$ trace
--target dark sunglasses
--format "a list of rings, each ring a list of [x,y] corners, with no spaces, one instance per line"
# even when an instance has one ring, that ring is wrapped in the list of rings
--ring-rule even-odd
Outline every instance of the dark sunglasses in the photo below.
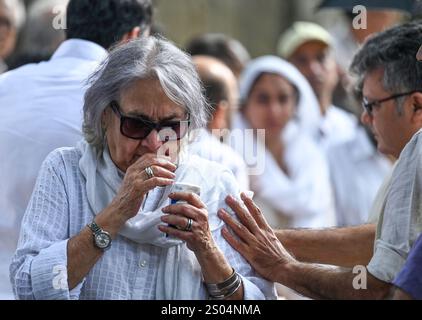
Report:
[[[379,100],[372,101],[370,102],[364,97],[362,101],[362,106],[364,109],[368,114],[368,115],[372,116],[372,114],[374,106],[381,106],[381,104],[390,100],[396,99],[402,97],[409,95],[410,95],[417,92],[422,92],[419,90],[414,90],[409,92],[398,94],[396,94],[383,99]]]
[[[170,141],[176,141],[184,138],[188,131],[189,127],[190,119],[178,121],[165,121],[156,123],[141,117],[131,117],[126,115],[121,112],[119,104],[114,100],[110,105],[111,108],[120,119],[120,128],[121,134],[131,139],[140,140],[147,138],[150,133],[154,130],[156,130],[161,141],[165,142]]]

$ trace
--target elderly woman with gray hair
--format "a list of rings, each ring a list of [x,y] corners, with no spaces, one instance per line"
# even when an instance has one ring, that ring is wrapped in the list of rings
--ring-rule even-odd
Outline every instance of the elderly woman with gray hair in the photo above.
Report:
[[[75,148],[62,148],[51,153],[42,166],[35,189],[23,220],[18,248],[10,268],[12,285],[17,299],[256,299],[276,298],[273,284],[257,277],[251,267],[220,235],[224,224],[217,216],[218,208],[225,207],[224,200],[227,195],[240,193],[232,173],[218,164],[187,154],[190,132],[205,125],[207,105],[202,94],[201,86],[190,57],[165,40],[151,37],[134,41],[113,50],[97,72],[93,76],[85,97],[84,114],[84,127],[85,139]],[[176,192],[175,186],[181,183],[200,187],[200,196],[187,192]]]

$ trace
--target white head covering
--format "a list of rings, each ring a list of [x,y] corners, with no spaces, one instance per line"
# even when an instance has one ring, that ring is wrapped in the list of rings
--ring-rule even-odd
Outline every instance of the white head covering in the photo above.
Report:
[[[279,75],[287,80],[299,90],[299,99],[297,107],[297,114],[296,121],[302,132],[305,131],[313,137],[316,137],[319,124],[321,120],[321,115],[318,101],[311,87],[306,79],[295,66],[284,60],[275,56],[264,56],[251,61],[246,67],[241,76],[239,85],[241,102],[245,103],[247,100],[254,84],[258,77],[265,73],[269,73]]]

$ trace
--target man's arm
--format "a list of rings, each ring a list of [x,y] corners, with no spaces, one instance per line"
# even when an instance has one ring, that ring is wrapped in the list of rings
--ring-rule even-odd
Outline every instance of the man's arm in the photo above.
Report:
[[[300,229],[292,230],[280,230],[274,231],[276,236],[286,249],[298,260],[303,262],[328,264],[352,268],[357,265],[367,265],[372,257],[375,237],[376,226],[373,224],[343,228],[337,228],[321,230]]]
[[[231,196],[226,199],[227,203],[239,217],[240,223],[231,218],[223,209],[218,212],[219,216],[231,229],[235,233],[236,237],[225,227],[222,231],[223,236],[235,249],[241,253],[260,275],[271,281],[281,283],[303,295],[313,298],[322,299],[375,299],[387,297],[392,285],[381,281],[370,275],[364,267],[357,274],[353,273],[353,269],[299,262],[286,250],[264,218],[260,210],[252,200],[242,194],[242,199],[245,205],[246,209]]]
[[[391,289],[392,285],[377,279],[364,269],[362,273],[353,273],[352,269],[294,262],[290,262],[284,265],[279,264],[276,281],[286,286],[307,297],[315,299],[336,299],[340,300],[359,299],[383,299],[387,297]]]

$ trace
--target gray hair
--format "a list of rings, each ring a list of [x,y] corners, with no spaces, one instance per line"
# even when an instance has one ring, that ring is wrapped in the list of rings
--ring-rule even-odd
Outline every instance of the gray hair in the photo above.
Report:
[[[101,122],[103,112],[114,100],[119,101],[122,92],[136,81],[142,79],[158,79],[165,93],[171,100],[185,109],[190,116],[190,129],[196,129],[203,128],[207,122],[209,106],[205,99],[202,86],[190,56],[179,49],[173,44],[165,39],[153,37],[145,37],[114,48],[107,59],[103,61],[99,68],[89,79],[90,86],[85,94],[83,131],[86,140],[100,152],[104,149],[105,132]]]
[[[416,60],[416,54],[422,42],[422,25],[420,21],[408,23],[388,29],[369,39],[361,49],[355,56],[350,68],[351,72],[359,77],[357,92],[362,92],[363,82],[368,73],[381,68],[384,70],[383,86],[385,90],[393,94],[403,93],[413,91],[422,90],[422,64]],[[403,111],[403,103],[406,98],[399,98],[397,101],[397,111],[400,116]]]

